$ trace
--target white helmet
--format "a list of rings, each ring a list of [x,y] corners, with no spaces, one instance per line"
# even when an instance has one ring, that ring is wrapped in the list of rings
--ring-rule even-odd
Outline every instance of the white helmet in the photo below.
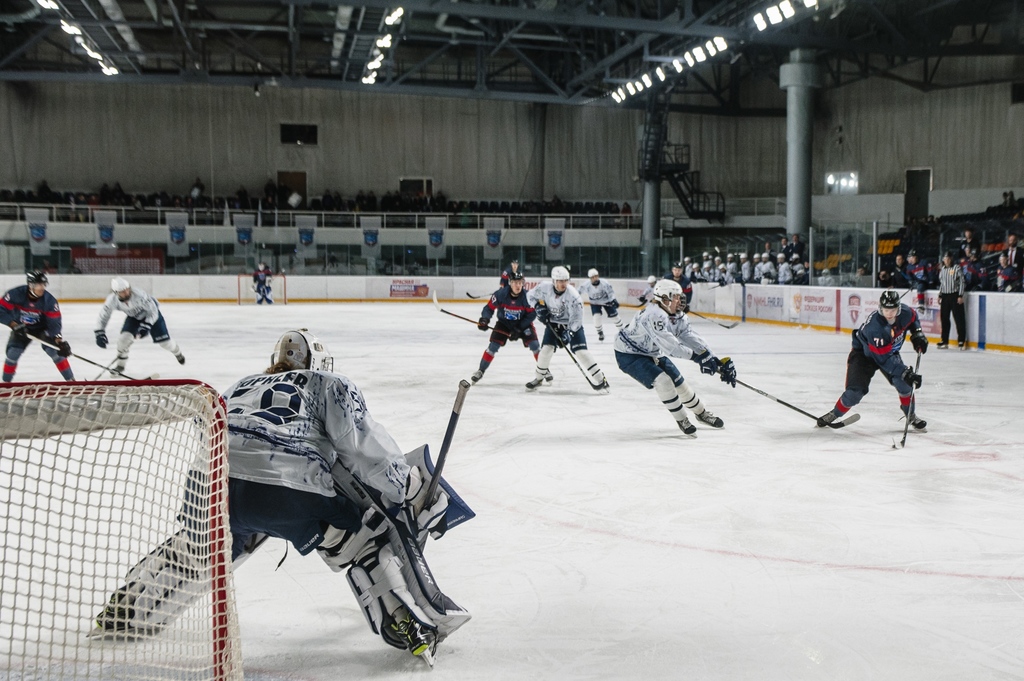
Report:
[[[299,370],[308,369],[312,370],[333,371],[333,358],[325,346],[307,329],[300,329],[287,332],[277,341],[271,359],[271,365],[282,363],[292,370]]]
[[[595,268],[590,268],[587,275],[589,278],[598,277],[599,275],[599,271]]]
[[[661,279],[653,286],[653,297],[661,301],[667,305],[670,301],[672,296],[680,296],[682,293],[682,289],[679,283],[669,279]]]
[[[554,266],[551,271],[551,279],[554,281],[570,281],[570,276],[569,271],[563,266]]]
[[[741,261],[743,259],[747,259],[748,257],[747,253],[740,253],[739,257],[740,257]]]
[[[131,289],[129,282],[123,278],[118,277],[111,280],[111,289],[113,293],[118,293]]]
[[[653,286],[657,280],[657,276],[652,275],[648,277],[647,282],[649,285],[653,287]]]

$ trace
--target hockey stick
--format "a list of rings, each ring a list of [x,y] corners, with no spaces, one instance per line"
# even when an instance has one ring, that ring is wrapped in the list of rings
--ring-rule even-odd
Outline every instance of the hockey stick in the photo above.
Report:
[[[816,421],[818,417],[770,394],[738,379],[736,379],[737,384],[741,385],[765,397],[808,417]],[[860,419],[860,414],[854,414],[849,417],[841,421],[835,421],[829,424],[830,428],[838,429],[856,422]],[[722,358],[727,361],[730,358]]]
[[[468,292],[466,292],[466,296],[472,299],[476,300],[486,298],[490,296],[480,296],[474,295]]]
[[[111,373],[115,373],[129,380],[149,380],[157,377],[156,375],[142,379],[137,379],[129,376],[117,370],[105,366],[97,362],[88,359],[74,353],[72,352],[70,356],[94,366],[103,368]],[[42,338],[27,334],[28,338],[38,341],[42,345],[58,350],[61,349],[57,346],[42,339]]]
[[[734,328],[739,325],[739,321],[727,322],[729,323],[720,322],[712,318],[707,317],[695,311],[690,310],[687,314],[691,314],[700,318],[714,323],[724,328],[729,329]]]
[[[449,311],[442,308],[437,298],[436,290],[433,294],[433,302],[438,311],[473,324],[475,326],[479,326],[479,322],[470,318]],[[492,326],[487,326],[488,330],[492,330],[507,336],[511,336],[510,333]]]
[[[600,385],[594,383],[590,376],[582,366],[577,357],[570,347],[564,343],[559,334],[556,333],[552,330],[551,332],[562,349],[566,351],[566,352],[573,362],[578,368],[592,388],[596,389],[600,387]]]
[[[908,433],[912,414],[916,412],[916,406],[914,403],[914,385],[911,384],[910,402],[908,405],[908,413],[906,416],[906,420],[904,432],[900,444],[900,448],[904,448]],[[917,374],[919,369],[922,353],[917,351],[917,359],[915,365],[914,373]],[[895,442],[893,444],[893,449],[897,449]],[[914,406],[914,411],[909,410]]]
[[[430,480],[425,499],[428,505],[432,502],[438,486],[446,459],[460,415],[463,404],[471,384],[463,379],[459,384],[457,395],[449,421],[435,465],[433,474]]]
[[[117,361],[117,357],[115,354],[115,357],[100,373],[97,377],[92,380],[97,381],[101,379],[110,369]]]

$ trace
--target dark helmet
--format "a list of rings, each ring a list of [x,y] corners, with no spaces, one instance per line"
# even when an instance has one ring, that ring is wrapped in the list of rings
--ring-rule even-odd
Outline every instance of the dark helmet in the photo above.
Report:
[[[675,262],[672,266],[673,268],[677,268],[681,269],[685,268],[683,262],[679,261],[680,262]]]
[[[48,284],[48,278],[45,272],[41,270],[34,270],[26,273],[27,284],[36,284],[40,283],[45,285]]]
[[[951,250],[944,252],[943,258],[947,258],[954,259],[954,254]]]
[[[515,272],[510,272],[508,277],[509,281],[524,281],[524,277],[523,273],[517,271]]]
[[[916,249],[912,249],[908,252],[907,257],[917,257],[917,253]]]
[[[879,306],[882,308],[899,308],[901,304],[900,301],[900,296],[897,291],[890,289],[882,292],[882,293],[879,299]]]

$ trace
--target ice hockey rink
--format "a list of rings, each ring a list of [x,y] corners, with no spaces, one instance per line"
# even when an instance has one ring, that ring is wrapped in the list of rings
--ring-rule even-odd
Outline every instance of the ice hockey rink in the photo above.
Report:
[[[592,351],[609,378],[610,394],[596,395],[564,352],[554,355],[554,383],[528,394],[533,358],[521,345],[504,347],[483,380],[470,390],[444,474],[478,515],[424,551],[443,591],[472,612],[473,619],[438,647],[435,669],[372,636],[344,578],[313,556],[304,558],[275,539],[238,570],[235,578],[246,679],[725,679],[890,679],[911,680],[1024,679],[1024,448],[1019,416],[1024,357],[1016,354],[929,349],[922,362],[917,412],[928,421],[927,433],[910,432],[904,449],[893,449],[904,433],[895,391],[878,375],[857,411],[862,420],[843,430],[816,429],[812,420],[741,386],[731,389],[684,359],[676,362],[709,409],[726,421],[723,431],[701,425],[695,439],[683,437],[655,395],[617,369],[610,340],[596,342],[588,313],[586,323]],[[162,310],[187,359],[185,366],[146,339],[133,346],[127,374],[197,378],[222,391],[242,376],[263,371],[278,335],[291,328],[308,327],[330,347],[337,371],[357,381],[372,413],[407,451],[425,443],[438,451],[459,382],[475,370],[488,337],[473,326],[419,303],[246,306],[165,303]],[[832,406],[842,390],[850,336],[753,322],[729,329],[693,318],[716,355],[733,357],[741,380],[817,415]],[[64,305],[65,335],[76,353],[107,364],[114,350],[96,348],[92,333],[99,304]],[[21,359],[17,380],[60,380],[50,360],[33,345]],[[481,302],[445,303],[445,309],[476,319]],[[99,370],[73,360],[78,378],[93,379]]]

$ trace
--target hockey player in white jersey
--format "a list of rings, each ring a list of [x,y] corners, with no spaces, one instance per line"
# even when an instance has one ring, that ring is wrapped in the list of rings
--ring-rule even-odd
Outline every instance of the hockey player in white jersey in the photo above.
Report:
[[[604,341],[605,337],[603,329],[603,317],[607,316],[615,325],[617,329],[623,329],[623,322],[617,311],[619,306],[613,286],[609,282],[600,280],[599,271],[595,268],[591,268],[588,272],[589,281],[582,284],[579,289],[580,296],[586,296],[589,302],[593,318],[594,325],[597,332],[599,341]]]
[[[653,389],[676,421],[679,428],[687,435],[692,435],[697,431],[687,417],[686,409],[692,411],[697,420],[716,428],[723,428],[724,422],[707,409],[689,386],[670,357],[688,358],[697,363],[702,373],[710,375],[719,374],[722,381],[736,387],[736,369],[731,359],[721,360],[710,351],[705,340],[691,328],[685,315],[680,312],[682,289],[676,282],[662,279],[655,284],[653,298],[654,304],[646,307],[617,335],[614,348],[617,363],[620,369],[649,389]]]
[[[653,287],[657,280],[656,276],[652,275],[647,278],[647,285],[640,297],[638,299],[641,306],[645,306],[652,300],[653,292]]]
[[[425,446],[406,456],[383,426],[372,419],[360,390],[350,379],[333,372],[333,359],[321,342],[306,329],[286,332],[277,342],[267,371],[245,377],[225,392],[228,416],[229,506],[233,569],[237,567],[270,536],[288,540],[301,556],[315,552],[336,572],[348,568],[347,578],[370,626],[387,643],[432,662],[434,646],[471,618],[469,614],[439,591],[421,554],[429,532],[439,537],[448,527],[450,487],[442,481],[429,501]],[[203,509],[186,490],[179,531],[135,566],[96,619],[100,631],[128,636],[158,632],[196,600],[210,576],[203,531]],[[203,473],[192,472],[188,487],[203,484]]]
[[[569,272],[564,266],[555,266],[551,272],[551,281],[542,282],[529,292],[528,301],[537,310],[537,319],[546,326],[537,361],[535,379],[526,384],[527,389],[532,391],[545,382],[551,382],[553,378],[548,367],[556,348],[563,347],[576,356],[592,388],[597,391],[607,390],[609,386],[605,376],[589,351],[583,329],[583,306],[582,299],[576,289],[569,284]]]
[[[131,287],[128,281],[119,277],[111,280],[111,290],[100,312],[94,333],[97,346],[106,349],[109,341],[105,330],[114,309],[127,314],[117,341],[117,358],[112,370],[118,374],[124,370],[127,362],[130,348],[135,340],[151,336],[153,342],[174,355],[180,365],[185,363],[185,358],[176,342],[171,339],[157,300],[141,289]]]

